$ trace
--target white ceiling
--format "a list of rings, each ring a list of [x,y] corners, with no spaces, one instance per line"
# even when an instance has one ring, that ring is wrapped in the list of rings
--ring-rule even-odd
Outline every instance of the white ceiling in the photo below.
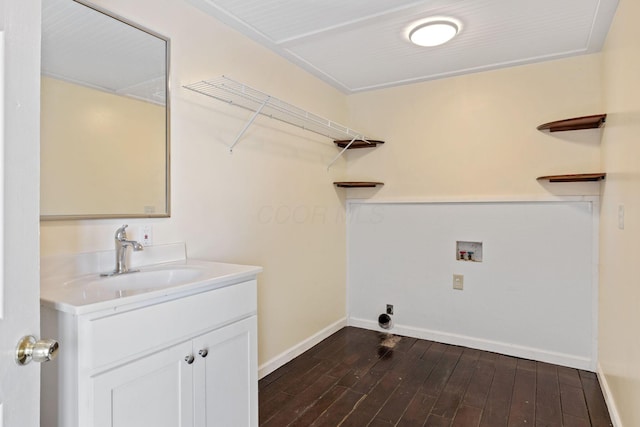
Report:
[[[164,105],[166,89],[166,58],[167,46],[165,40],[72,0],[42,0],[42,27],[41,70],[43,75],[121,95],[128,96]]]
[[[300,66],[344,92],[351,93],[480,71],[596,52],[601,49],[619,0],[317,0],[186,0]],[[447,44],[432,48],[417,47],[408,42],[407,31],[412,24],[431,16],[450,16],[462,22],[462,29],[457,37]]]

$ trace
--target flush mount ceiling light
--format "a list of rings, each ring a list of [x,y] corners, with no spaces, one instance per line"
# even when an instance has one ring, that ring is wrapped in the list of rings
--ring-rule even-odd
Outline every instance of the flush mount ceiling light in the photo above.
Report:
[[[439,18],[427,21],[423,21],[411,29],[408,36],[411,42],[419,46],[428,47],[438,46],[447,42],[457,35],[460,29],[460,24],[455,20],[448,18]]]

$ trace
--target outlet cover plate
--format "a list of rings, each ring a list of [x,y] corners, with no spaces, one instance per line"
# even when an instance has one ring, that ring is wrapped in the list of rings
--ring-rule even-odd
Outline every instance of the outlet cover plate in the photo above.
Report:
[[[453,289],[458,290],[463,290],[464,280],[464,275],[460,274],[454,274],[453,277]]]

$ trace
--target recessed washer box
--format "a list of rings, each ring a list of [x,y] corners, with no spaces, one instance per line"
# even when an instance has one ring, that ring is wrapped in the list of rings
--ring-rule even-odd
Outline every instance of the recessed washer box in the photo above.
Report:
[[[482,262],[483,258],[483,242],[460,241],[456,241],[456,260],[460,261],[477,262]]]

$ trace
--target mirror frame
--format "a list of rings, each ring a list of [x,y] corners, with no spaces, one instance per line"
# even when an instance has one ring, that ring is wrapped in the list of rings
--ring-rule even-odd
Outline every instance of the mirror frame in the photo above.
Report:
[[[170,99],[170,77],[171,39],[119,15],[84,0],[69,0],[89,8],[110,18],[114,19],[162,40],[166,43],[165,52],[165,90],[166,94],[165,99],[166,108],[165,139],[165,209],[164,213],[144,214],[86,214],[40,215],[40,221],[78,220],[95,219],[140,218],[169,218],[171,215],[171,173],[170,149],[171,131],[170,120],[171,116]]]

